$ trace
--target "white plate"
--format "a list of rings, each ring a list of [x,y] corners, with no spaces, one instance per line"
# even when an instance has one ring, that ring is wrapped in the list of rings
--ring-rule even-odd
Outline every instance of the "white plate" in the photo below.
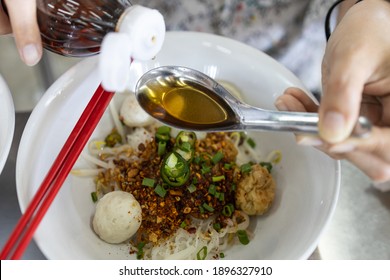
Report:
[[[0,74],[0,174],[1,174],[7,159],[11,146],[14,132],[15,122],[15,111],[12,96],[7,85],[4,80]]]
[[[256,138],[258,150],[264,155],[274,149],[280,149],[283,154],[283,161],[273,170],[277,184],[277,193],[274,205],[266,216],[258,218],[255,227],[255,239],[247,246],[236,246],[225,253],[227,259],[307,259],[315,248],[323,231],[333,214],[338,196],[340,180],[340,169],[339,162],[333,160],[315,149],[296,145],[293,134],[287,133],[256,132],[252,136]],[[168,33],[162,50],[154,61],[143,64],[135,62],[132,66],[132,88],[142,73],[154,67],[171,64],[195,68],[217,79],[231,81],[243,92],[245,101],[251,104],[274,110],[273,101],[288,86],[303,86],[295,76],[271,58],[252,48],[232,40],[212,35],[197,33],[174,32]],[[17,160],[16,176],[18,197],[23,212],[81,113],[99,83],[96,67],[97,58],[90,58],[72,68],[51,86],[32,113],[23,134]],[[36,242],[48,259],[112,259],[135,258],[128,254],[128,245],[109,245],[98,239],[91,228],[90,221],[95,209],[89,194],[94,188],[92,180],[69,176],[37,231],[35,237]],[[114,126],[107,111],[94,133],[93,138],[106,134]],[[77,165],[81,167],[84,163],[80,160]]]

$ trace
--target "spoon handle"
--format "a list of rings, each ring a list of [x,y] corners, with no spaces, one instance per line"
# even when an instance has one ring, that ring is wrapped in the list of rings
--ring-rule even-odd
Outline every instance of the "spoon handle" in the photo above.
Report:
[[[288,112],[284,112],[263,110],[252,107],[250,108],[241,108],[242,124],[245,129],[253,130],[282,131],[307,134],[318,134],[318,123],[319,117],[317,113]],[[358,121],[355,126],[351,134],[352,137],[365,137],[370,133],[372,126],[371,122],[366,117],[359,117]]]

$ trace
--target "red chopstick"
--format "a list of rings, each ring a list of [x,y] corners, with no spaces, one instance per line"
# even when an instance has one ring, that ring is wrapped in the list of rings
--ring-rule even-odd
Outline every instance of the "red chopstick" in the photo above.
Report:
[[[99,85],[69,136],[63,147],[55,160],[37,192],[25,212],[22,216],[4,247],[0,255],[0,260],[9,259],[20,259],[31,240],[37,228],[64,182],[101,118],[113,96],[113,92],[106,91]]]

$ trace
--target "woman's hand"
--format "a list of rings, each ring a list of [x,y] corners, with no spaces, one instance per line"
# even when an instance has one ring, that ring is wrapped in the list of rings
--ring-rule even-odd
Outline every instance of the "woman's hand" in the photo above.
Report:
[[[40,34],[36,17],[36,0],[3,0],[7,8],[9,17],[6,14],[0,6],[0,35],[3,35],[13,33],[20,56],[26,65],[32,66],[39,62],[42,56],[42,47]]]
[[[350,8],[337,26],[330,38],[323,58],[322,75],[323,96],[319,108],[299,89],[288,89],[276,102],[277,108],[281,110],[300,111],[318,111],[320,138],[316,139],[299,136],[297,141],[314,144],[327,153],[336,158],[345,158],[353,163],[375,181],[380,182],[390,180],[390,3],[382,0],[372,0],[361,2]],[[348,138],[360,114],[366,115],[375,125],[371,135],[365,139]]]

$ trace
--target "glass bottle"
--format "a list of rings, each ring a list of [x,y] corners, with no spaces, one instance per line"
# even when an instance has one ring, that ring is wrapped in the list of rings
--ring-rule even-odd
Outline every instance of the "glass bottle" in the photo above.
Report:
[[[118,22],[128,8],[132,6],[130,0],[37,0],[37,17],[42,37],[43,46],[50,51],[66,56],[83,57],[93,55],[99,52],[102,40],[107,33],[116,31]]]

